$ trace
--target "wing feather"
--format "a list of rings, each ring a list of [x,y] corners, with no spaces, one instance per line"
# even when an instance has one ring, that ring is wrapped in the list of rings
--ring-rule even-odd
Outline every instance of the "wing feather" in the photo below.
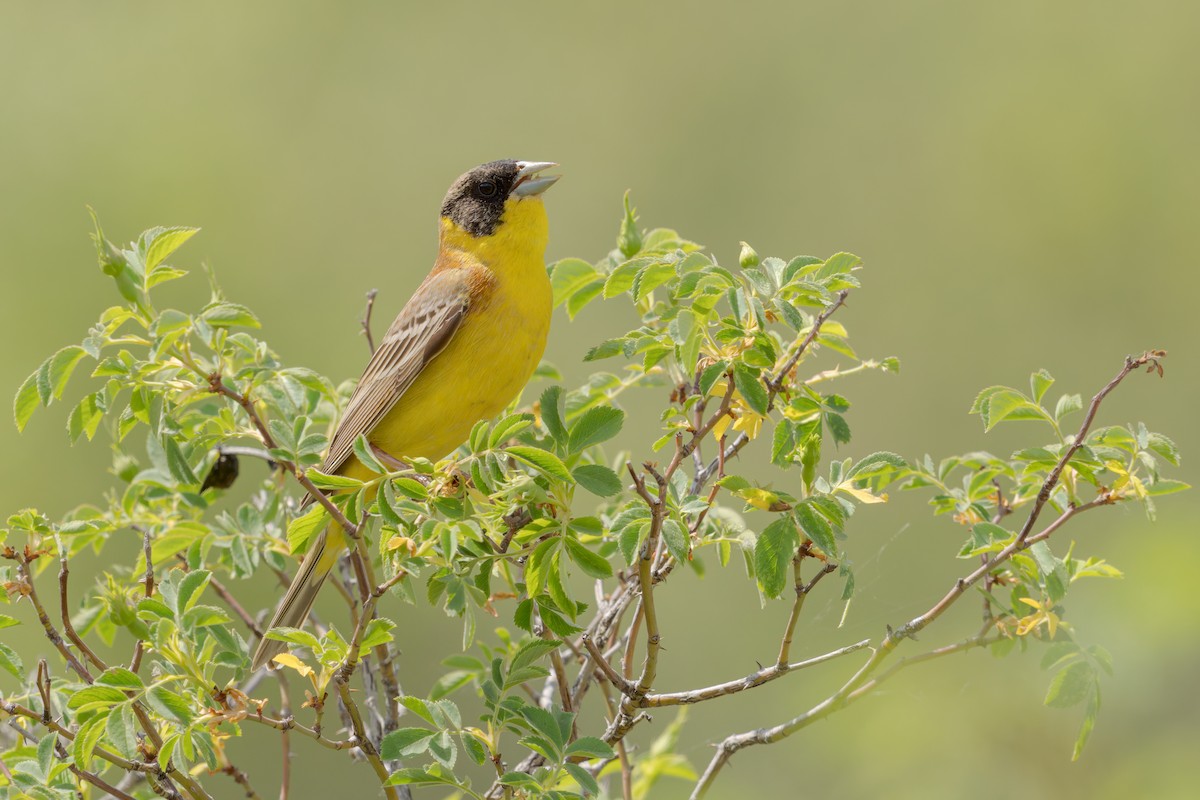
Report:
[[[384,418],[425,367],[451,340],[461,324],[470,304],[470,293],[464,270],[448,269],[430,275],[405,306],[385,334],[358,383],[331,440],[328,452],[320,468],[323,473],[333,473],[342,467],[353,452],[353,445],[358,436],[369,432]]]

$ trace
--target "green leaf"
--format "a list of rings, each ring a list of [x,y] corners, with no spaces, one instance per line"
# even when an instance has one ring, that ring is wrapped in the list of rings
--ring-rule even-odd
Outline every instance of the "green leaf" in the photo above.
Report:
[[[1165,495],[1187,490],[1191,488],[1190,484],[1181,481],[1170,479],[1161,479],[1150,484],[1146,488],[1148,495],[1153,496]]]
[[[165,771],[171,764],[171,759],[180,741],[180,734],[172,734],[164,739],[163,743],[157,754],[157,762],[160,768]]]
[[[94,750],[105,732],[107,714],[101,713],[88,719],[75,734],[75,738],[72,748],[72,756],[77,767],[82,770],[89,769]]]
[[[551,269],[550,280],[553,293],[553,304],[557,306],[563,303],[576,292],[591,283],[603,277],[592,265],[578,258],[565,258],[555,263]]]
[[[1032,397],[1035,403],[1040,403],[1046,392],[1054,382],[1054,378],[1045,369],[1041,369],[1037,372],[1032,374],[1030,380]]]
[[[102,709],[124,702],[128,699],[123,691],[110,687],[92,685],[80,690],[71,696],[68,702],[68,708],[82,712],[88,710]]]
[[[909,466],[905,459],[897,454],[885,451],[879,451],[866,456],[853,465],[843,477],[843,481],[866,478],[890,470],[903,470]]]
[[[1083,721],[1073,749],[1072,761],[1078,760],[1084,749],[1097,720],[1100,706],[1100,692],[1098,685],[1088,701]]]
[[[837,548],[833,530],[829,523],[814,507],[810,501],[806,500],[794,509],[795,516],[801,530],[826,556],[834,559],[837,555]]]
[[[206,570],[195,570],[190,572],[180,581],[176,598],[176,607],[177,613],[182,614],[193,607],[210,581],[211,573]]]
[[[37,753],[37,761],[43,775],[49,776],[53,764],[55,745],[57,742],[58,734],[54,732],[50,732],[39,741],[36,749]]]
[[[789,517],[784,516],[777,519],[759,534],[755,543],[754,552],[755,572],[764,595],[770,598],[778,597],[786,586],[788,569],[798,545],[795,525]]]
[[[430,724],[436,724],[432,713],[427,703],[421,698],[413,696],[401,696],[399,701],[403,706]]]
[[[569,319],[573,320],[584,307],[601,294],[604,284],[603,279],[597,279],[571,295],[566,302],[566,309]]]
[[[586,464],[575,468],[571,473],[577,483],[588,491],[600,497],[609,497],[618,494],[622,488],[622,482],[615,472],[607,466],[596,464]]]
[[[97,431],[105,413],[105,401],[104,392],[100,391],[85,395],[73,410],[68,419],[68,432],[72,441],[78,440],[79,436],[86,433],[88,440],[92,439]]]
[[[20,387],[14,398],[14,419],[19,432],[22,431],[40,402],[37,383],[39,370],[29,375]]]
[[[1154,433],[1148,433],[1147,445],[1148,449],[1158,454],[1174,466],[1178,466],[1180,462],[1180,456],[1178,448],[1172,440],[1162,434]]]
[[[1017,391],[1003,387],[992,387],[985,398],[982,393],[977,400],[978,412],[985,423],[985,432],[990,430],[1001,421],[1012,420],[1050,419],[1045,411]]]
[[[171,436],[164,436],[162,443],[170,473],[179,483],[187,485],[195,485],[201,483],[193,471],[175,438]]]
[[[582,360],[588,362],[606,359],[622,354],[624,345],[624,340],[620,339],[609,339],[589,349]]]
[[[138,675],[123,667],[111,667],[105,671],[94,680],[97,685],[106,686],[124,690],[139,691],[144,688],[144,683]]]
[[[769,402],[766,387],[760,379],[758,373],[741,363],[736,363],[733,368],[735,385],[745,400],[750,409],[761,416],[767,415]]]
[[[598,783],[589,771],[579,764],[575,763],[567,762],[562,766],[571,776],[574,781],[578,784],[582,792],[585,797],[591,797],[599,794],[600,789]]]
[[[686,563],[689,559],[690,548],[688,535],[686,531],[676,520],[668,518],[663,521],[662,525],[661,534],[669,552],[681,563]]]
[[[418,768],[402,768],[392,773],[384,785],[411,785],[434,784],[445,784],[456,785],[453,780],[432,773],[426,770]]]
[[[51,357],[48,376],[52,395],[55,399],[60,399],[67,383],[73,371],[86,352],[81,346],[73,345],[60,350]]]
[[[863,262],[860,258],[853,254],[840,252],[828,258],[817,272],[815,277],[820,280],[839,274],[848,273]]]
[[[1094,669],[1088,661],[1074,661],[1057,672],[1051,682],[1044,703],[1047,707],[1066,708],[1077,705],[1089,697],[1096,689],[1097,679]]]
[[[211,326],[221,328],[233,327],[260,328],[261,324],[254,314],[245,306],[239,304],[223,302],[208,305],[203,311],[201,317]]]
[[[580,452],[587,447],[612,438],[621,430],[625,415],[623,411],[609,406],[597,406],[587,410],[571,427],[569,439],[569,452]]]
[[[114,708],[108,716],[106,726],[107,739],[119,753],[127,758],[136,758],[138,754],[138,745],[137,734],[139,730],[131,704],[127,703]]]
[[[1063,394],[1056,403],[1054,414],[1055,419],[1061,421],[1063,417],[1071,413],[1082,410],[1083,406],[1082,397],[1078,394]]]
[[[562,641],[533,638],[522,642],[512,657],[509,671],[512,672],[535,663],[562,645]]]
[[[314,467],[306,471],[306,476],[318,489],[335,490],[359,489],[364,485],[364,481],[357,479],[340,475],[322,473]]]
[[[631,258],[639,252],[642,246],[642,235],[640,230],[637,226],[636,208],[631,207],[629,190],[625,192],[624,199],[624,213],[620,227],[617,242],[617,247],[626,258]]]
[[[639,302],[655,289],[675,277],[675,265],[670,262],[656,260],[640,271],[635,278],[633,289],[634,299]]]
[[[562,386],[553,385],[546,388],[542,394],[539,403],[539,408],[543,424],[553,439],[560,445],[565,445],[568,440],[568,432],[563,420],[565,419],[565,407],[563,397]]]
[[[278,642],[288,642],[301,645],[314,650],[320,650],[320,642],[312,633],[302,630],[298,627],[287,627],[282,626],[271,628],[266,634],[265,638],[274,639]]]
[[[563,755],[569,757],[574,757],[609,759],[614,757],[614,750],[603,740],[593,736],[582,736],[571,743]]]
[[[142,236],[143,242],[148,242],[149,246],[145,248],[144,265],[147,272],[151,271],[199,231],[199,228],[185,227],[173,227],[169,228],[157,228],[145,232]]]
[[[636,276],[641,269],[654,259],[647,257],[642,257],[629,260],[618,266],[607,276],[603,292],[604,299],[609,299],[625,292],[633,287]]]
[[[364,633],[360,646],[360,656],[379,646],[393,641],[394,637],[391,631],[396,627],[396,623],[391,620],[382,617],[373,620],[369,623]]]
[[[306,552],[309,542],[325,524],[327,520],[328,513],[322,505],[314,503],[306,513],[290,522],[287,531],[287,538],[289,549],[294,555]]]
[[[182,725],[189,725],[192,718],[192,712],[186,700],[180,695],[170,691],[162,686],[153,686],[145,694],[146,701],[155,712]]]
[[[431,738],[436,735],[437,731],[414,727],[399,729],[390,733],[383,738],[380,748],[380,757],[386,760],[395,760],[419,754],[427,749]]]
[[[612,569],[610,564],[601,556],[584,545],[576,539],[568,537],[565,541],[566,550],[572,561],[591,577],[604,579],[612,576]]]
[[[360,434],[353,442],[353,451],[355,456],[362,465],[372,472],[377,474],[381,474],[389,472],[376,455],[365,435]]]
[[[571,474],[561,460],[552,453],[535,447],[514,445],[506,448],[505,452],[517,459],[531,466],[550,477],[569,482],[573,481]]]
[[[558,722],[551,712],[536,706],[525,705],[520,708],[520,713],[533,728],[556,746],[556,750],[561,751],[566,742]]]
[[[0,643],[0,668],[9,673],[19,680],[24,678],[24,669],[22,660],[17,652],[5,644]]]
[[[530,597],[535,597],[547,586],[549,574],[553,568],[553,560],[560,542],[560,538],[554,537],[541,542],[535,549],[527,561],[525,571],[527,592]]]
[[[510,415],[498,421],[492,429],[488,442],[488,447],[494,449],[514,438],[520,433],[533,425],[534,419],[533,415],[528,413],[519,413]]]
[[[4,614],[0,614],[0,629],[17,626],[21,623],[15,618]]]

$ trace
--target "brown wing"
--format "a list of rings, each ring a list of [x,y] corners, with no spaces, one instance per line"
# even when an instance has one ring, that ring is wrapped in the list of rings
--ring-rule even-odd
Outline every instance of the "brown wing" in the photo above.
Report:
[[[328,474],[340,469],[353,452],[353,445],[358,436],[372,430],[392,408],[427,364],[448,344],[460,325],[469,306],[470,298],[467,270],[446,269],[430,275],[408,302],[389,328],[367,366],[352,395],[330,443],[328,453],[319,470]]]

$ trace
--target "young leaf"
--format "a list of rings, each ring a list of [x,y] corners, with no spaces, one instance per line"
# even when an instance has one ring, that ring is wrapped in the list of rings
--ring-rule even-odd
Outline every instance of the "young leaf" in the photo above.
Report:
[[[798,545],[795,525],[790,517],[784,516],[778,518],[758,535],[754,549],[754,565],[759,584],[765,596],[771,598],[778,597],[782,592],[787,582],[787,569],[796,551]]]
[[[615,436],[621,429],[624,419],[624,412],[610,406],[597,406],[587,410],[571,427],[569,439],[569,451],[578,453],[589,446],[602,442]]]
[[[612,576],[612,567],[603,557],[591,550],[573,537],[567,537],[565,541],[566,550],[572,561],[591,577],[604,579]]]
[[[756,372],[743,364],[739,363],[734,365],[734,378],[735,386],[742,395],[750,409],[761,416],[766,416],[768,409],[768,396],[765,386]]]
[[[609,497],[618,494],[622,488],[622,482],[615,472],[607,466],[596,464],[586,464],[575,468],[571,473],[578,484],[593,494],[602,497]]]
[[[568,440],[568,434],[564,422],[565,414],[562,387],[555,385],[545,388],[539,402],[539,408],[543,424],[553,439],[560,445],[565,445]]]
[[[571,474],[561,460],[552,453],[535,447],[525,446],[509,446],[505,451],[510,455],[549,476],[569,483],[574,481]]]

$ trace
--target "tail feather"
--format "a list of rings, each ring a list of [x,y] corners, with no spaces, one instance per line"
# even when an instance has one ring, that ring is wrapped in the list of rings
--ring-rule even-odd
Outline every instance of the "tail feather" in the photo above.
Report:
[[[296,575],[279,605],[268,627],[301,627],[310,611],[329,571],[329,567],[321,562],[327,543],[327,536],[323,533],[309,550]],[[273,658],[287,649],[287,642],[265,638],[260,641],[252,661],[252,672],[270,663]]]

